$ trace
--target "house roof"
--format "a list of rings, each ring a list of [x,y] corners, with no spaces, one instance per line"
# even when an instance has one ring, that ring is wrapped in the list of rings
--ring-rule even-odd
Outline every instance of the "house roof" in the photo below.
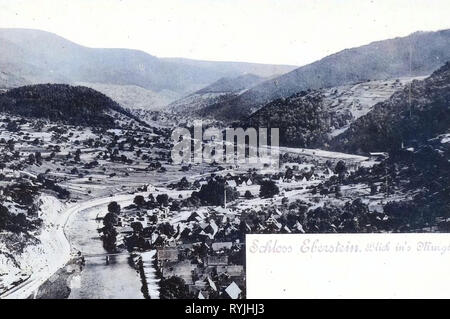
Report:
[[[238,299],[240,294],[242,291],[234,281],[225,289],[225,292],[229,295],[231,299]]]
[[[214,282],[208,277],[207,280],[211,288],[215,291],[217,291],[217,288]]]
[[[237,185],[236,181],[234,180],[229,180],[226,182],[228,186],[232,187],[236,187]]]
[[[216,242],[212,244],[212,249],[215,251],[220,250],[224,248],[226,248],[230,249],[232,247],[233,243],[231,242]]]

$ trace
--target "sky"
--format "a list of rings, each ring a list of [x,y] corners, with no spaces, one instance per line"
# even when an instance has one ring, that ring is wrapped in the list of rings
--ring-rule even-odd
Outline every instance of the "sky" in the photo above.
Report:
[[[450,1],[445,0],[216,0],[5,0],[0,0],[0,28],[27,28],[44,30],[55,33],[81,45],[98,48],[126,48],[142,50],[159,57],[180,57],[218,61],[239,61],[278,64],[304,65],[346,48],[355,47],[375,41],[407,35],[416,31],[431,31],[450,28]]]

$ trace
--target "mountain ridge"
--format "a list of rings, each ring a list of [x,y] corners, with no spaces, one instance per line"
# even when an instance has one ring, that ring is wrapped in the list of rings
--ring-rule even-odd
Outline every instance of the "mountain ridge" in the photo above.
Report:
[[[188,114],[196,116],[201,116],[202,110],[221,101],[225,101],[233,99],[243,92],[258,84],[265,80],[265,78],[252,74],[245,74],[237,77],[224,77],[205,87],[195,92],[173,102],[168,105],[168,109],[172,112],[179,114]]]
[[[157,92],[164,90],[169,90],[175,92],[181,96],[200,89],[225,76],[238,76],[246,73],[255,66],[268,72],[279,71],[277,66],[273,65],[234,63],[221,63],[193,60],[189,63],[173,62],[169,59],[159,58],[140,50],[117,48],[91,48],[83,46],[50,32],[30,29],[0,29],[0,67],[4,73],[4,77],[8,75],[14,75],[16,79],[11,80],[13,86],[5,79],[0,82],[0,86],[8,87],[16,86],[17,79],[25,79],[21,84],[56,83],[66,83],[83,82],[120,85],[134,85]]]
[[[450,30],[442,30],[434,32],[416,32],[408,36],[373,42],[366,45],[337,52],[313,63],[298,68],[281,76],[264,82],[245,92],[232,100],[212,105],[204,112],[206,116],[228,121],[238,120],[251,114],[267,103],[279,98],[285,98],[304,90],[326,88],[369,80],[381,80],[406,76],[418,76],[430,74],[450,59]],[[412,59],[410,60],[410,47],[412,51]]]

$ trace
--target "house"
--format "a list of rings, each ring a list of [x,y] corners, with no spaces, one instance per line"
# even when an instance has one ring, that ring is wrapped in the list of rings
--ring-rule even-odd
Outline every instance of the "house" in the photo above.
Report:
[[[172,277],[173,276],[177,276],[183,279],[187,285],[192,285],[193,283],[193,275],[192,277],[193,272],[196,268],[196,264],[190,264],[192,263],[188,260],[176,263],[171,263],[167,264],[162,267],[162,273],[163,277],[168,278]]]
[[[198,225],[202,228],[200,229],[204,229],[203,230],[209,226],[209,223],[202,221],[201,223],[200,221]]]
[[[233,188],[238,186],[237,185],[237,184],[235,180],[227,180],[226,182],[228,186],[233,187]]]
[[[208,283],[212,290],[213,289],[215,291],[217,291],[217,288],[215,283],[213,283],[215,282],[211,280],[210,277],[207,277],[207,279]]]
[[[199,280],[194,283],[195,288],[198,289],[203,290],[207,288],[208,284],[207,285],[206,281],[202,280]]]
[[[305,232],[302,225],[297,221],[295,225],[296,230],[297,230],[302,233],[306,233]]]
[[[216,242],[212,244],[212,248],[214,251],[218,251],[224,249],[231,249],[231,248],[233,244],[232,242]]]
[[[134,231],[133,230],[130,226],[124,226],[126,227],[122,227],[120,230],[120,233],[124,234],[129,235],[133,234]]]
[[[206,225],[200,233],[200,235],[205,236],[212,240],[218,232],[219,228],[215,222],[213,221],[215,220],[211,220],[209,224],[206,224]]]
[[[196,212],[194,212],[188,217],[187,222],[201,222],[204,218],[204,217],[200,215]]]
[[[233,299],[238,299],[242,291],[234,281],[225,289],[225,291],[230,298]]]
[[[283,233],[291,233],[291,230],[286,226],[284,226],[282,230]]]
[[[230,265],[226,266],[217,266],[216,269],[218,275],[225,274],[231,277],[242,278],[244,275],[244,267],[241,265]]]
[[[157,250],[157,258],[159,261],[176,262],[178,261],[178,250],[174,248],[162,248]]]
[[[272,215],[265,221],[266,227],[271,230],[278,231],[280,231],[282,227],[282,224],[280,223],[275,219],[273,215]]]
[[[207,259],[207,265],[210,266],[221,266],[228,265],[228,256],[208,256]]]
[[[213,211],[219,215],[226,215],[231,213],[231,211],[227,208],[223,208],[222,206],[218,206],[214,208]]]
[[[178,239],[190,239],[188,238],[192,237],[192,232],[190,228],[187,227],[183,229],[179,234],[177,238]]]

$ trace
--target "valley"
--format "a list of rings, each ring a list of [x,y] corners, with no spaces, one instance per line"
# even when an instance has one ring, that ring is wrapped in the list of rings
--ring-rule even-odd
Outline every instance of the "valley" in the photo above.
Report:
[[[431,33],[421,33],[340,52],[310,65],[298,68],[283,66],[157,58],[142,52],[85,48],[46,33],[17,30],[10,32],[0,29],[0,36],[14,53],[15,44],[24,49],[23,55],[0,54],[0,67],[4,61],[14,62],[3,68],[0,79],[6,83],[0,92],[0,298],[26,298],[241,299],[246,297],[245,235],[252,234],[446,232],[450,231],[450,112],[450,64],[441,60],[448,57],[448,30]],[[204,127],[217,127],[221,135],[226,127],[259,128],[280,128],[279,146],[267,147],[279,154],[279,166],[235,162],[224,164],[212,161],[174,163],[172,132],[175,128],[193,129],[194,121],[202,119]],[[58,72],[42,72],[42,62],[26,49],[30,38],[54,45],[74,60],[69,63],[55,51],[49,56],[43,44],[37,48]],[[413,40],[422,49],[421,59],[408,68],[403,49],[404,42]],[[24,73],[15,69],[24,59],[33,61],[33,67]],[[394,68],[379,62],[387,53],[392,59]],[[101,67],[93,69],[103,55]],[[378,47],[376,58],[370,49]],[[117,66],[116,59],[128,61]],[[323,249],[315,244],[307,249]]]

